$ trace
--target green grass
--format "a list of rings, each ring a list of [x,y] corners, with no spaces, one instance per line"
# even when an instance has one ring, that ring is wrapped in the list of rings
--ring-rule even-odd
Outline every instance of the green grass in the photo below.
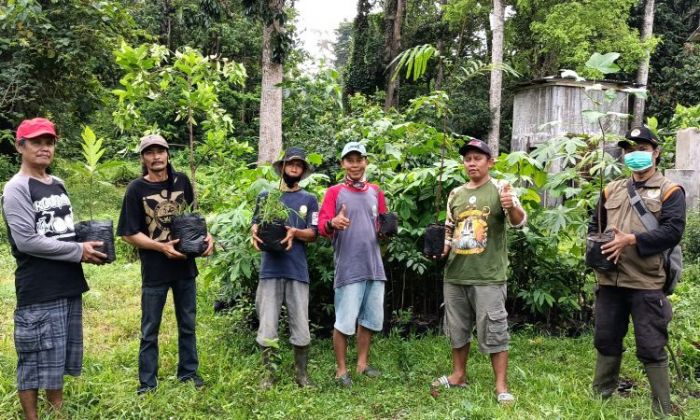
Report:
[[[374,380],[355,376],[352,390],[339,389],[333,384],[334,360],[330,340],[315,339],[312,344],[310,374],[319,387],[310,391],[297,388],[292,379],[292,355],[288,344],[282,344],[281,382],[271,391],[258,389],[261,367],[253,333],[246,328],[241,311],[222,316],[214,315],[212,307],[217,288],[200,286],[198,293],[198,338],[201,373],[209,385],[201,391],[179,383],[175,377],[177,362],[177,330],[170,296],[161,329],[160,383],[156,393],[142,397],[136,395],[140,307],[139,265],[118,261],[110,266],[86,268],[91,290],[84,297],[85,358],[83,376],[66,379],[64,412],[68,418],[358,418],[432,418],[509,419],[572,418],[606,419],[650,418],[649,391],[640,366],[630,350],[625,358],[622,375],[638,384],[629,397],[617,396],[603,403],[589,394],[594,353],[590,334],[576,339],[548,337],[526,331],[513,335],[508,381],[518,401],[511,407],[501,407],[495,402],[490,365],[486,356],[471,351],[468,388],[443,391],[436,397],[431,396],[427,385],[432,379],[450,371],[450,350],[445,337],[433,336],[404,340],[394,336],[376,338],[372,348],[372,362],[384,371],[383,377]],[[12,313],[15,303],[12,271],[15,266],[3,244],[0,263],[0,418],[20,418],[21,412],[15,389],[15,370],[16,356],[12,340]],[[700,401],[692,397],[674,381],[674,401],[682,407],[687,418],[700,418]],[[628,348],[634,345],[628,336]],[[351,344],[350,358],[355,354]]]

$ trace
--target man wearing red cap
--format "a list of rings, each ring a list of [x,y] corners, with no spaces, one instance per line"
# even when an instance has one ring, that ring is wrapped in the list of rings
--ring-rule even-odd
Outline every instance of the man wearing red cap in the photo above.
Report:
[[[81,372],[83,352],[81,295],[88,289],[80,262],[101,264],[106,255],[95,250],[102,242],[76,242],[71,202],[61,179],[48,174],[47,169],[53,160],[57,137],[54,125],[44,117],[21,122],[16,134],[16,148],[21,157],[21,170],[4,186],[2,206],[12,252],[16,260],[15,282],[17,305],[14,315],[14,338],[18,359],[17,372],[18,394],[26,419],[37,419],[38,389],[45,389],[48,402],[53,409],[60,410],[63,402],[63,375],[79,376]]]

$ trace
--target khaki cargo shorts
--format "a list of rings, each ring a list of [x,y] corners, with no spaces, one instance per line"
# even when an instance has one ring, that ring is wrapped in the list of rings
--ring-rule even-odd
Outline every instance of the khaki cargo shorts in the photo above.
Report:
[[[472,334],[475,328],[479,351],[489,354],[502,352],[508,350],[510,337],[508,332],[507,313],[505,309],[505,303],[507,292],[506,283],[493,285],[459,285],[445,282],[444,287],[445,314],[444,325],[446,333],[451,341],[452,348],[460,348],[471,342]]]

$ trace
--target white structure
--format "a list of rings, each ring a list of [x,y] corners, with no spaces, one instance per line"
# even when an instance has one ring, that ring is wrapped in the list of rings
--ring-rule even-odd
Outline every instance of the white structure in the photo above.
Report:
[[[686,194],[686,202],[688,210],[698,210],[698,202],[700,198],[700,130],[697,128],[689,128],[677,131],[676,140],[675,169],[669,169],[665,171],[665,175],[671,180],[683,186]]]
[[[626,83],[578,81],[569,79],[551,77],[533,81],[519,89],[514,98],[513,121],[511,144],[511,151],[530,151],[538,144],[569,133],[578,134],[600,135],[601,131],[597,123],[588,122],[583,115],[583,111],[590,110],[628,114],[630,107],[630,95],[621,91],[631,85]],[[604,104],[601,91],[586,91],[586,87],[592,86],[597,83],[607,89],[611,88],[617,90],[616,98],[606,106],[593,103],[588,95]],[[606,133],[624,135],[627,130],[627,120],[618,118],[606,129]]]

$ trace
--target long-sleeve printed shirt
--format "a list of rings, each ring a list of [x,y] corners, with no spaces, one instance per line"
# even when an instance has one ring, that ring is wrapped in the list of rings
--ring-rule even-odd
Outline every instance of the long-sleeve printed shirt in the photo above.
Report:
[[[82,257],[82,245],[76,242],[72,206],[63,183],[59,178],[53,177],[46,183],[26,175],[16,174],[4,187],[2,202],[3,206],[3,213],[7,226],[12,253],[17,263],[15,278],[17,305],[22,306],[67,297],[76,296],[88,290],[80,261]]]

